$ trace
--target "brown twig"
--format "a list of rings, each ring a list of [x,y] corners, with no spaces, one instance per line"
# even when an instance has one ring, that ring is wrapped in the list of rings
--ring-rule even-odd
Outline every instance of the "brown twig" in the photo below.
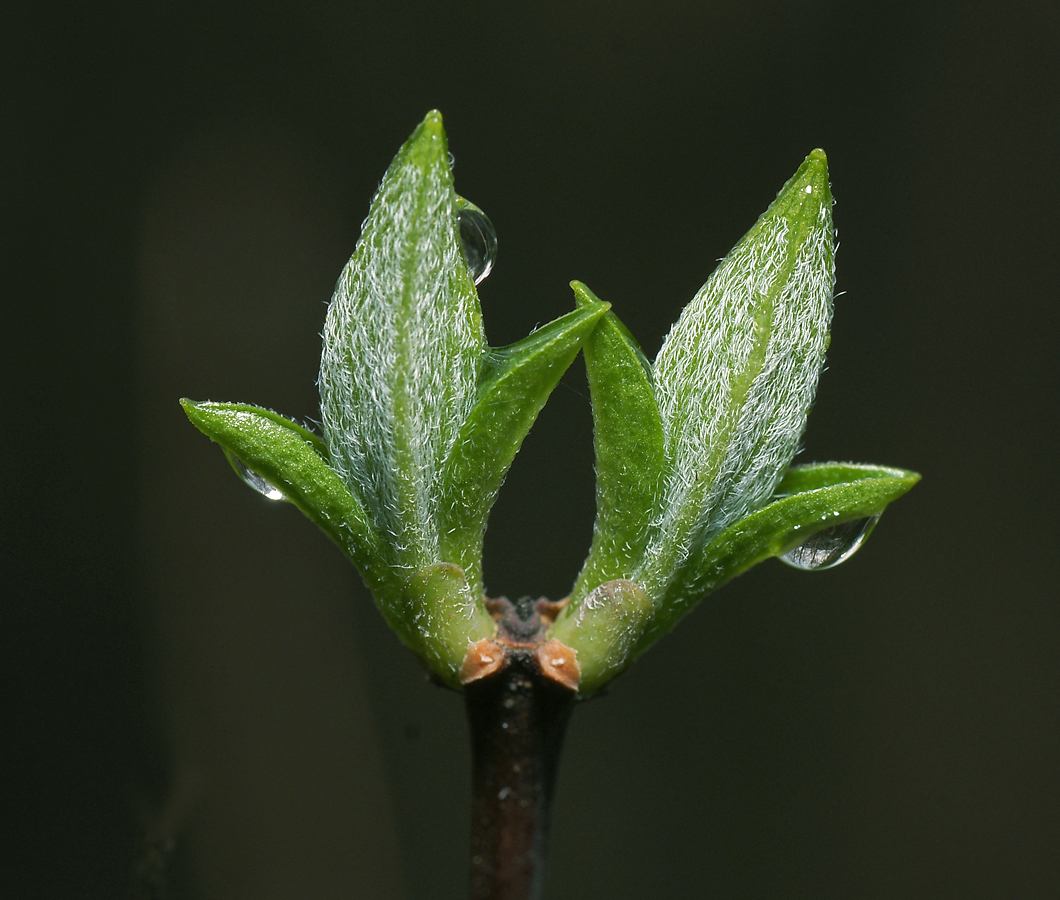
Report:
[[[556,642],[544,642],[543,635],[554,612],[553,604],[513,604],[503,600],[493,602],[499,627],[498,637],[468,654],[473,663],[466,686],[466,706],[470,728],[473,759],[473,796],[471,842],[471,900],[535,900],[543,895],[550,806],[564,733],[576,697],[577,667],[572,655],[565,659],[564,647]],[[574,668],[573,683],[566,671]]]

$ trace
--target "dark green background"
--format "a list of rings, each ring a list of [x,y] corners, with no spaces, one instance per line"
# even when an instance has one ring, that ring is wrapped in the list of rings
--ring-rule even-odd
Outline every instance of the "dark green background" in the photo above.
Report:
[[[324,306],[388,160],[429,107],[444,111],[460,191],[489,212],[501,236],[498,267],[480,289],[490,342],[505,344],[571,307],[571,277],[611,302],[652,356],[683,305],[813,146],[828,150],[840,241],[834,339],[800,460],[847,459],[916,468],[925,480],[888,513],[865,550],[837,571],[810,576],[768,562],[711,597],[602,698],[575,713],[556,800],[549,898],[1046,898],[1060,895],[1060,620],[1055,553],[1060,16],[1055,3],[206,3],[152,2],[22,6],[6,15],[1,58],[5,460],[0,738],[5,898],[121,898],[145,841],[175,840],[164,882],[167,898],[460,897],[465,890],[468,759],[459,697],[431,687],[379,620],[351,569],[293,509],[271,506],[235,481],[219,452],[185,423],[175,398],[243,400],[311,419]],[[587,548],[593,509],[590,417],[580,362],[558,388],[512,470],[487,533],[486,579],[491,593],[564,595]]]

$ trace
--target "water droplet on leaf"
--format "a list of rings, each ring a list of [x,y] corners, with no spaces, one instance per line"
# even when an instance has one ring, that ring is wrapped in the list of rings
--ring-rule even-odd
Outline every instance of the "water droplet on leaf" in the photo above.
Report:
[[[879,514],[871,517],[849,521],[818,531],[805,541],[779,557],[781,561],[795,568],[803,570],[822,570],[836,566],[850,558],[862,545],[879,519]]]
[[[270,500],[278,501],[287,499],[281,491],[261,476],[247,467],[238,457],[228,454],[230,460],[237,473],[247,485]]]
[[[476,206],[463,198],[457,197],[457,216],[459,227],[459,233],[465,256],[475,284],[479,283],[488,276],[496,259],[497,247],[497,237],[495,229],[486,214]]]

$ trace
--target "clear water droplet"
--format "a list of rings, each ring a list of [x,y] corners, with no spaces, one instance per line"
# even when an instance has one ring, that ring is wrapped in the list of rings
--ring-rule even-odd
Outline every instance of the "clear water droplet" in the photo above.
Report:
[[[781,561],[797,569],[814,571],[827,569],[838,565],[850,558],[862,545],[879,519],[879,514],[871,517],[849,521],[818,531],[801,544],[779,557]]]
[[[287,499],[281,491],[261,476],[247,467],[238,457],[228,453],[229,459],[237,473],[247,485],[270,500],[278,501]]]
[[[475,284],[479,283],[488,276],[495,262],[497,250],[497,235],[492,223],[483,211],[462,197],[457,197],[457,216],[459,227],[459,233],[465,256]]]

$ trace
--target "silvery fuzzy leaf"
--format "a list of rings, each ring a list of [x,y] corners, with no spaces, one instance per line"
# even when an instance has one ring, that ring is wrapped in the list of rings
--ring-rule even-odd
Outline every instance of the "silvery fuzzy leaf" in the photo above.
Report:
[[[779,193],[775,201],[719,265],[674,325],[654,363],[655,386],[666,439],[667,479],[643,563],[631,577],[659,603],[672,576],[688,558],[729,525],[766,503],[796,451],[823,363],[832,311],[834,276],[834,234],[825,154],[815,149]]]
[[[436,522],[440,474],[476,396],[479,366],[485,343],[477,294],[462,249],[446,138],[440,113],[430,112],[393,160],[373,201],[354,254],[341,275],[327,315],[319,383],[323,424],[332,464],[391,549],[393,565],[408,572],[438,562]]]

